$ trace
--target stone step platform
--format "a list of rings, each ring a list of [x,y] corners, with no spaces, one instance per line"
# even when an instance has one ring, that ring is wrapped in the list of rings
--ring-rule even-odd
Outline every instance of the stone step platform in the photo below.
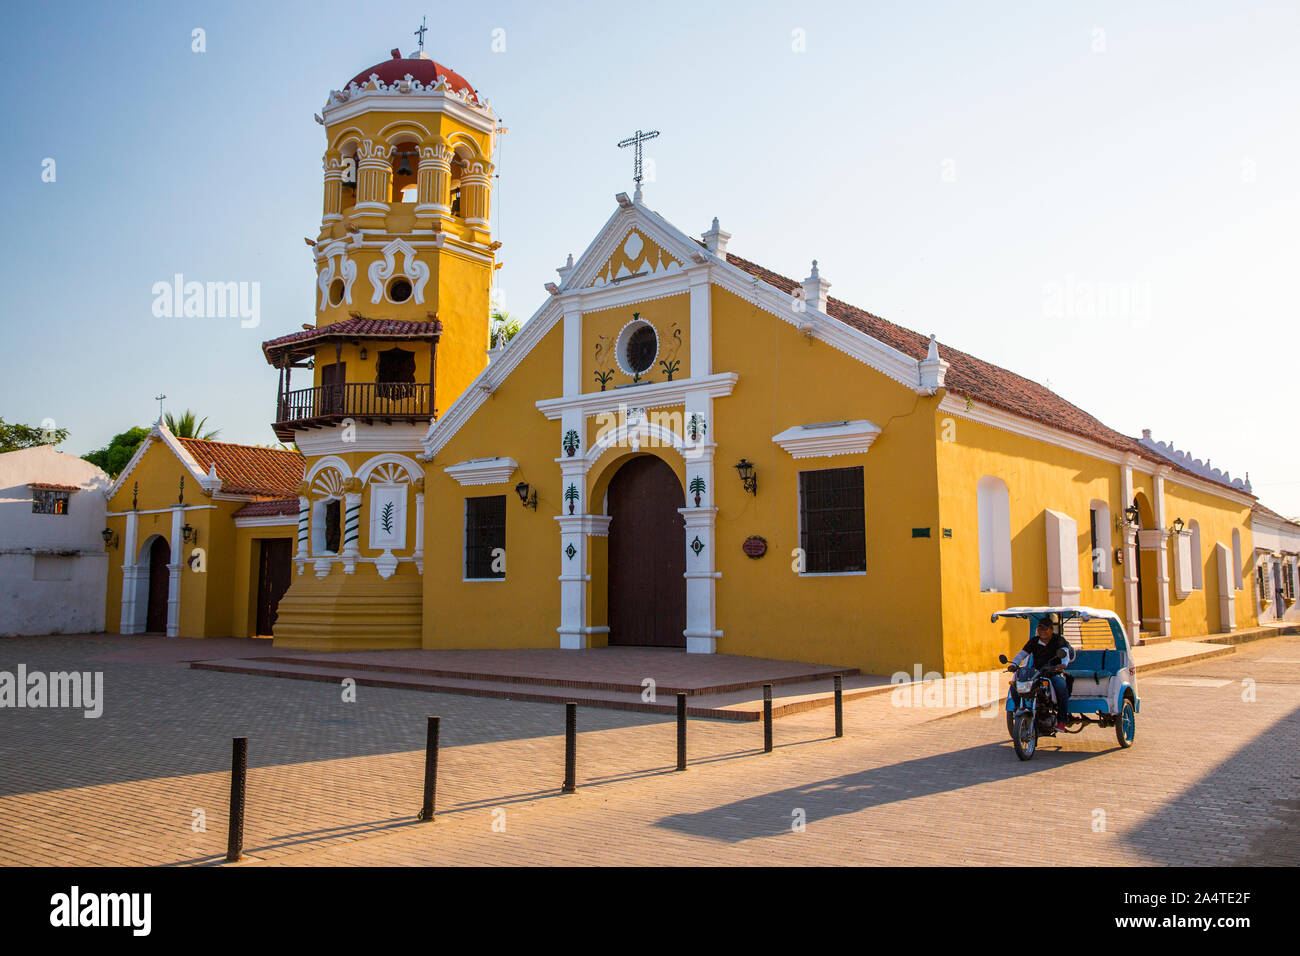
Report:
[[[517,659],[460,662],[461,666],[429,666],[418,660],[401,660],[402,655],[452,654],[457,652],[351,652],[315,655],[294,653],[190,662],[193,669],[335,683],[350,677],[360,685],[558,704],[573,700],[579,705],[669,715],[676,714],[676,693],[688,693],[688,717],[757,722],[763,717],[762,683],[774,684],[773,718],[833,705],[833,676],[842,677],[845,701],[891,689],[887,678],[861,675],[853,669],[714,655],[701,667],[697,656],[687,666],[696,673],[684,673],[681,651],[672,657],[658,650],[644,652],[657,658],[636,660],[639,649],[619,649],[599,660],[593,676],[562,675],[561,669],[575,671],[579,656],[601,652],[542,652],[564,655],[559,667],[539,667],[528,673],[521,670]],[[656,680],[654,700],[643,700],[643,685],[617,672],[645,672],[647,663],[654,664],[649,673],[661,673],[666,682]]]

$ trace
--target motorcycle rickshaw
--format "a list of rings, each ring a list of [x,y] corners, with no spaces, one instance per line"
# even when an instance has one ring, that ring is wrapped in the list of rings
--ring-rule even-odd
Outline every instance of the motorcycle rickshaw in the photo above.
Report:
[[[1039,737],[1056,737],[1058,718],[1067,725],[1077,721],[1077,728],[1068,726],[1064,733],[1078,733],[1091,724],[1114,729],[1120,748],[1131,747],[1135,734],[1135,718],[1141,707],[1136,685],[1136,669],[1123,624],[1113,611],[1079,606],[1017,607],[993,613],[991,622],[1004,618],[1027,619],[1029,639],[1033,639],[1040,621],[1046,619],[1074,650],[1073,660],[1060,659],[1040,669],[1033,668],[1032,660],[1019,667],[1014,676],[1006,700],[1007,727],[1018,758],[1028,761],[1035,754]],[[1050,675],[1064,672],[1069,690],[1068,713],[1058,715]],[[1000,663],[1008,664],[1007,655],[999,655]]]

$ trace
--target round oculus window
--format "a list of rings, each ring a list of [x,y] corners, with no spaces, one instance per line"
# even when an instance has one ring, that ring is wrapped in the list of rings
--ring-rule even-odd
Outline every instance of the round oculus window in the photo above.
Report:
[[[653,366],[658,349],[658,338],[654,327],[647,322],[641,321],[629,325],[622,334],[618,356],[625,371],[636,376],[643,374]]]
[[[397,278],[391,283],[388,290],[388,294],[391,301],[398,303],[404,302],[412,296],[412,288],[409,281],[402,278]]]
[[[335,278],[331,284],[329,290],[329,301],[331,305],[337,306],[343,301],[345,288],[343,279]]]

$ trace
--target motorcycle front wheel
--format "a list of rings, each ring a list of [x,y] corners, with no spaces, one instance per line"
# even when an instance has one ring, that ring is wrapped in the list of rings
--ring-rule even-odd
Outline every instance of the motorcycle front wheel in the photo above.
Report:
[[[1031,759],[1036,751],[1037,731],[1032,713],[1027,712],[1014,716],[1014,725],[1012,731],[1012,741],[1017,757],[1023,761]]]

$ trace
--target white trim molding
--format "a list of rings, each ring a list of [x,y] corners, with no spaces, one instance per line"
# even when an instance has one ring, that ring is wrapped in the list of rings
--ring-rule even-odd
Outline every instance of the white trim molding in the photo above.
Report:
[[[771,440],[796,459],[841,455],[867,452],[881,432],[881,428],[870,421],[864,419],[793,426],[773,436]]]
[[[487,458],[473,459],[461,462],[445,467],[444,471],[453,478],[462,486],[498,484],[507,482],[518,468],[517,460],[507,457],[496,456]]]

